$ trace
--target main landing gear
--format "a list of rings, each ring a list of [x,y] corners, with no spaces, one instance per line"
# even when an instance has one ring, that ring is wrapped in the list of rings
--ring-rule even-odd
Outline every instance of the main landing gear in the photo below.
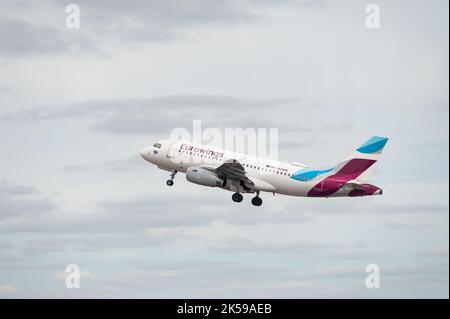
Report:
[[[243,195],[239,193],[234,193],[232,196],[232,200],[235,202],[242,202],[243,198]]]
[[[259,192],[257,192],[257,194],[254,198],[253,197],[251,201],[254,206],[261,206],[263,202],[261,198],[259,196]]]
[[[251,201],[254,206],[261,206],[263,202],[261,198],[259,196],[259,191],[257,194]],[[234,193],[232,196],[232,200],[235,202],[242,202],[243,200],[243,195],[239,193]]]
[[[166,183],[168,186],[172,186],[174,185],[174,181],[173,181],[177,172],[178,171],[175,170],[171,171],[170,179],[166,181]]]

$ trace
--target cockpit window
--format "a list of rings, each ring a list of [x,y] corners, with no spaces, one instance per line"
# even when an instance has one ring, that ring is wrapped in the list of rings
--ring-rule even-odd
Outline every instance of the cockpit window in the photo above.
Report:
[[[161,148],[161,144],[159,143],[155,143],[154,146],[156,148]]]

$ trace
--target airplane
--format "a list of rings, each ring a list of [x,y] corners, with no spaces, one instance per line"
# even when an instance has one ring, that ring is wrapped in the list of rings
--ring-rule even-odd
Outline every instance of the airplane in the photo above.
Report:
[[[265,192],[304,197],[359,197],[383,194],[382,189],[367,182],[373,167],[379,158],[388,140],[386,137],[374,136],[358,148],[347,158],[335,166],[325,169],[313,169],[306,165],[296,162],[288,163],[230,151],[214,147],[206,146],[185,141],[171,140],[164,140],[156,142],[153,146],[146,147],[140,151],[142,157],[159,168],[170,172],[170,179],[165,183],[169,186],[173,186],[175,175],[179,172],[185,173],[187,181],[203,186],[216,187],[234,192],[231,199],[235,202],[242,202],[244,193],[256,194],[251,201],[254,206],[262,206],[261,192]]]

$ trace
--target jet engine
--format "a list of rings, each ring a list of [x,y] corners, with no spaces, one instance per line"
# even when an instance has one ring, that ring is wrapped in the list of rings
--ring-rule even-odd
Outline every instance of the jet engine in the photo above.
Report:
[[[215,187],[223,187],[225,183],[225,181],[212,172],[202,168],[196,167],[191,167],[187,169],[186,174],[186,179],[191,182],[197,184],[204,186]]]

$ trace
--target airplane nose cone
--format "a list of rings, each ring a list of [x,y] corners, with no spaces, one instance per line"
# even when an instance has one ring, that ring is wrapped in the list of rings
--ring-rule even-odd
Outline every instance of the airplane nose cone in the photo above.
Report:
[[[144,148],[140,151],[140,153],[141,157],[146,160],[148,161],[149,160],[150,152],[150,148],[148,147]]]

